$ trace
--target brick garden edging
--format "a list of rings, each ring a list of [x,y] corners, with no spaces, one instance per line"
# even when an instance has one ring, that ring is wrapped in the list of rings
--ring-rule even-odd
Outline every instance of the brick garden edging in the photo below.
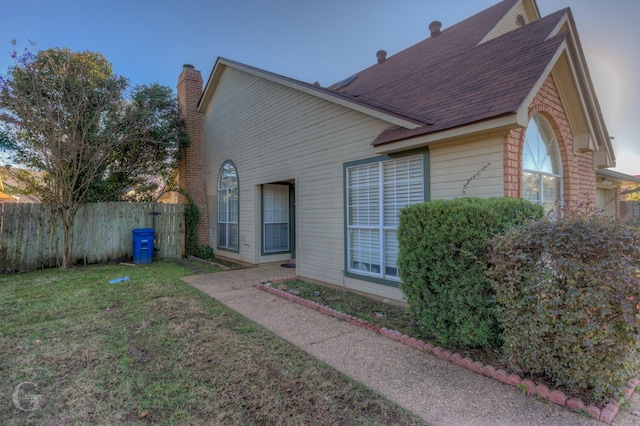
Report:
[[[518,374],[510,374],[502,369],[497,369],[490,365],[484,365],[480,362],[450,351],[415,338],[404,335],[395,330],[390,330],[385,327],[380,327],[365,320],[352,316],[285,291],[271,286],[273,284],[296,281],[297,277],[271,279],[265,283],[257,282],[252,285],[259,289],[334,317],[425,352],[430,353],[440,358],[511,386],[520,388],[528,394],[533,394],[558,405],[569,408],[573,411],[587,413],[593,418],[610,425],[621,407],[620,401],[614,400],[601,409],[592,404],[587,406],[581,399],[568,397],[561,391],[554,389],[549,389],[545,384],[538,384],[528,379],[522,379]],[[640,383],[639,379],[635,378],[629,381],[623,392],[628,399]]]

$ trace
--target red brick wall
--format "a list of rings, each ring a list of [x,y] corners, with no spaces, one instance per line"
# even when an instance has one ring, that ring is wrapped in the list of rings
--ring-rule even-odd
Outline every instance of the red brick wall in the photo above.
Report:
[[[190,146],[184,150],[178,169],[178,183],[191,197],[199,210],[199,221],[197,227],[198,245],[208,245],[208,217],[206,192],[204,180],[204,138],[203,115],[197,111],[197,105],[203,90],[203,81],[200,71],[195,70],[193,66],[185,65],[183,70],[179,77],[177,87],[181,116],[185,120],[186,130],[190,140]],[[185,198],[181,195],[181,202],[186,202]]]
[[[545,117],[551,126],[558,142],[562,163],[563,185],[563,195],[565,207],[572,208],[586,206],[595,208],[596,198],[596,181],[592,154],[588,152],[584,153],[574,153],[573,146],[573,135],[555,84],[552,77],[549,75],[529,107],[529,117],[539,113]],[[520,198],[522,191],[521,177],[522,173],[522,152],[524,141],[525,129],[517,129],[510,132],[504,139],[504,197]]]

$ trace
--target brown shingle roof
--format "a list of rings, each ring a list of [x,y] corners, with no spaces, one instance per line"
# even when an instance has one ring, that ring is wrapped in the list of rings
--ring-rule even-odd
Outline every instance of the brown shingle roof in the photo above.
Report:
[[[486,35],[515,4],[518,0],[505,0],[490,8],[445,30],[439,35],[425,40],[357,74],[358,78],[350,84],[337,91],[362,101],[366,100],[401,111],[430,119],[432,123],[413,129],[393,128],[382,133],[372,144],[379,145],[493,118],[516,112],[521,106],[566,38],[566,34],[549,37],[567,10],[560,11],[489,41],[478,44]]]
[[[358,78],[347,87],[339,91],[348,93],[354,96],[362,96],[374,91],[378,91],[391,82],[411,76],[414,72],[422,70],[475,47],[499,21],[519,0],[505,0],[493,6],[444,30],[436,37],[430,37],[390,57],[384,63],[374,65],[357,73]],[[329,88],[335,88],[335,84]]]

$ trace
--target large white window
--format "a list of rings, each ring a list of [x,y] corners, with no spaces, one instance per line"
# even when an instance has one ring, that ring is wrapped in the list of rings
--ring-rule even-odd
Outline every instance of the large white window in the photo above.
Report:
[[[523,198],[543,206],[546,212],[552,211],[562,202],[562,170],[557,141],[550,125],[541,115],[534,115],[530,120],[526,131],[523,152]]]
[[[346,168],[347,214],[347,259],[349,272],[393,280],[399,280],[398,270],[396,264],[398,252],[397,232],[399,211],[402,207],[424,201],[424,188],[423,155],[417,155],[397,159],[354,166]]]
[[[220,170],[218,180],[218,208],[217,247],[232,250],[238,250],[238,175],[234,164],[230,161],[225,161]]]

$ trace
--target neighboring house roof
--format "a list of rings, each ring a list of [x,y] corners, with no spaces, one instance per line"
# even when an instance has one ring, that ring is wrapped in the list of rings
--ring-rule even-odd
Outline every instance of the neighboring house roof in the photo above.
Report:
[[[0,177],[0,203],[15,203],[18,201],[17,197],[7,194],[4,192],[5,190],[2,179],[1,175]]]
[[[272,81],[385,120],[393,124],[371,143],[382,154],[414,148],[470,134],[527,127],[529,118],[528,107],[549,75],[553,76],[564,104],[573,106],[565,109],[575,137],[577,151],[593,151],[595,168],[611,167],[615,165],[613,150],[591,80],[570,9],[563,9],[541,19],[535,0],[503,0],[495,5],[412,46],[388,58],[384,57],[377,63],[326,89],[221,58],[217,62],[208,81],[200,105],[206,105],[225,66],[231,66]],[[516,14],[521,12],[526,15],[521,25],[516,26]],[[512,23],[506,24],[507,18],[512,18]]]
[[[602,169],[596,172],[597,177],[601,179],[610,181],[623,186],[627,186],[640,185],[640,176],[629,175],[611,170]]]
[[[20,193],[21,184],[7,171],[3,170],[0,174],[2,181],[3,187],[2,192],[6,191],[10,193],[16,195],[8,195],[15,200],[12,202],[25,203],[40,203],[41,201],[37,196],[33,195],[26,195]],[[33,175],[39,176],[41,172],[30,170],[29,173]]]

